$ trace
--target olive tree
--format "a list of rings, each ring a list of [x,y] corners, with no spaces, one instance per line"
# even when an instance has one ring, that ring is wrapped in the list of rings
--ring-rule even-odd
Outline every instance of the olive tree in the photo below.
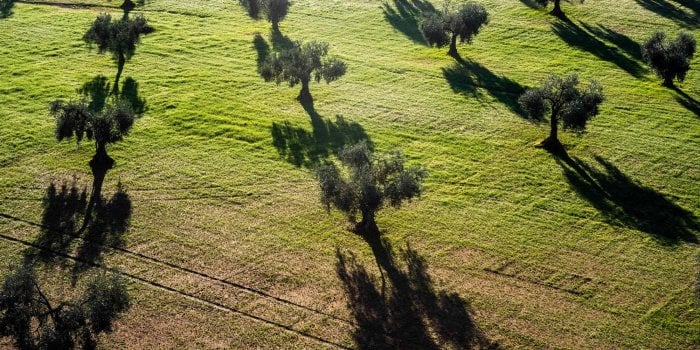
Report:
[[[398,208],[405,201],[420,195],[422,190],[422,181],[427,174],[424,168],[418,166],[406,167],[404,158],[400,152],[394,152],[383,155],[375,155],[369,149],[366,142],[362,142],[355,145],[348,146],[339,152],[339,159],[348,171],[342,171],[332,162],[319,167],[316,173],[319,182],[321,193],[321,201],[329,211],[332,206],[348,215],[349,220],[356,222],[357,214],[361,214],[361,221],[357,223],[355,228],[357,232],[372,234],[378,233],[375,220],[376,212],[386,204]]]
[[[0,19],[7,17],[9,17],[12,13],[12,9],[14,5],[14,0],[0,0]]]
[[[664,32],[659,31],[654,34],[646,41],[642,44],[642,56],[644,60],[657,75],[663,79],[663,85],[669,87],[674,87],[674,79],[680,82],[684,81],[687,73],[690,69],[690,62],[694,56],[696,49],[696,40],[689,32],[681,32],[675,41],[668,40]]]
[[[549,111],[550,117],[550,134],[539,146],[555,150],[560,144],[558,137],[558,123],[562,123],[564,128],[574,131],[583,131],[589,120],[599,113],[599,105],[603,102],[604,98],[602,86],[593,80],[587,88],[578,88],[579,80],[576,74],[563,77],[552,75],[545,79],[540,88],[528,89],[519,99],[520,106],[533,118],[540,119]]]
[[[555,16],[560,17],[564,16],[564,13],[561,8],[561,0],[533,0],[538,4],[546,7],[549,3],[553,3],[554,6],[552,12],[551,10],[551,14]],[[573,0],[578,2],[583,3],[584,0]],[[568,1],[571,2],[571,0]]]
[[[118,83],[124,67],[125,63],[131,59],[135,53],[137,45],[140,41],[142,35],[153,32],[153,28],[148,25],[148,20],[142,15],[138,15],[133,18],[127,16],[118,20],[113,20],[110,14],[100,14],[92,24],[82,38],[90,47],[96,45],[99,53],[111,52],[113,60],[117,63],[118,69],[114,86],[116,92],[118,89]]]
[[[461,43],[472,43],[473,38],[478,34],[482,27],[489,23],[489,16],[487,10],[483,5],[472,2],[465,2],[455,9],[448,1],[443,11],[430,13],[426,16],[421,25],[421,29],[425,37],[430,44],[439,47],[449,46],[448,54],[454,56],[458,55],[456,46],[458,38]]]
[[[103,274],[96,276],[88,282],[85,292],[75,301],[52,302],[40,286],[36,273],[31,265],[24,264],[11,273],[4,281],[0,297],[0,335],[4,337],[12,337],[16,347],[20,349],[53,349],[92,348],[96,347],[96,339],[99,334],[111,332],[114,320],[131,305],[123,279],[113,274],[109,275]]]
[[[296,41],[291,48],[280,52],[271,53],[261,67],[261,74],[265,81],[275,81],[278,85],[284,82],[288,82],[291,87],[301,84],[301,90],[297,98],[299,101],[308,102],[313,100],[309,90],[309,83],[313,80],[319,83],[322,79],[329,83],[336,80],[345,74],[347,69],[346,64],[342,61],[336,58],[327,56],[329,47],[328,43],[312,41],[305,43]]]
[[[84,101],[65,103],[61,101],[52,102],[50,106],[50,113],[56,118],[56,126],[55,135],[58,141],[75,137],[76,142],[80,143],[84,138],[95,141],[96,153],[93,160],[97,162],[111,162],[106,150],[107,145],[121,141],[129,132],[133,125],[135,118],[135,114],[130,104],[125,99],[118,99],[112,104],[108,104],[100,111],[94,111],[90,109],[88,103]]]

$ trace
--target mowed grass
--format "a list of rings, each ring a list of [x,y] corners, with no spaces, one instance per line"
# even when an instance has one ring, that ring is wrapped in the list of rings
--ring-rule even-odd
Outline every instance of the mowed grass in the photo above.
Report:
[[[397,252],[409,246],[424,258],[435,290],[456,293],[468,303],[476,326],[491,340],[506,348],[692,348],[700,346],[700,311],[695,290],[699,266],[698,229],[700,203],[700,60],[696,58],[680,93],[666,88],[644,65],[633,45],[660,28],[674,35],[683,28],[700,38],[692,8],[654,7],[646,0],[602,0],[564,8],[573,24],[567,24],[515,0],[483,0],[493,17],[472,45],[459,47],[464,65],[421,42],[411,19],[396,12],[402,3],[367,0],[296,0],[280,29],[290,40],[321,40],[331,43],[331,53],[348,62],[348,74],[336,83],[312,85],[316,112],[326,125],[336,126],[336,115],[363,128],[377,151],[402,150],[412,164],[424,164],[430,172],[423,196],[400,210],[384,209],[377,219],[383,234]],[[251,20],[237,1],[199,1],[151,0],[142,10],[157,31],[144,39],[122,75],[135,79],[148,108],[126,140],[108,148],[117,165],[107,175],[103,192],[110,196],[121,181],[130,197],[133,210],[123,251],[105,250],[102,265],[129,273],[133,307],[118,322],[114,333],[100,339],[104,347],[154,348],[195,347],[315,348],[336,345],[359,347],[353,338],[358,326],[337,269],[338,254],[354,254],[380,286],[380,274],[369,244],[349,231],[344,216],[321,207],[312,169],[292,163],[275,146],[271,127],[286,123],[318,148],[330,147],[316,139],[309,115],[294,98],[299,90],[264,82],[257,73],[256,33],[273,49],[268,22]],[[40,233],[45,192],[51,182],[90,188],[92,144],[56,143],[47,105],[51,100],[75,98],[81,86],[100,74],[112,80],[117,69],[109,57],[88,50],[80,37],[101,10],[119,15],[115,8],[50,6],[16,3],[11,16],[0,21],[0,234],[32,242]],[[515,102],[519,90],[538,84],[548,73],[578,73],[584,82],[597,78],[605,88],[606,102],[584,136],[561,135],[570,157],[567,162],[533,146],[547,135],[547,124],[536,124],[520,116]],[[4,273],[25,247],[4,237],[0,244]],[[114,7],[118,2],[86,0],[79,2]]]

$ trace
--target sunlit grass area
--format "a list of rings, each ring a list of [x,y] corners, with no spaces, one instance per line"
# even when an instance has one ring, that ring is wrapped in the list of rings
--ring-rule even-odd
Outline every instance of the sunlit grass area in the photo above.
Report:
[[[271,33],[268,21],[251,19],[236,0],[148,0],[133,13],[144,13],[156,32],[145,36],[121,77],[130,80],[145,110],[126,139],[108,148],[116,164],[107,174],[101,193],[109,200],[122,185],[131,210],[125,233],[98,246],[94,269],[117,269],[126,275],[133,306],[119,318],[112,333],[100,338],[101,346],[119,348],[275,348],[370,347],[372,341],[388,342],[402,349],[408,344],[431,344],[441,348],[498,344],[504,348],[691,348],[700,346],[700,309],[695,288],[700,267],[700,59],[677,90],[665,88],[641,59],[639,43],[659,28],[673,35],[685,29],[700,39],[698,8],[692,1],[602,0],[564,5],[567,22],[517,0],[483,0],[492,20],[470,45],[459,45],[461,62],[426,44],[417,26],[423,11],[433,5],[419,0],[295,0],[278,34]],[[69,204],[71,187],[90,194],[93,176],[88,164],[95,150],[92,143],[56,142],[48,105],[52,100],[78,98],[80,88],[100,75],[111,85],[117,69],[110,56],[88,49],[81,37],[99,12],[120,15],[118,0],[45,0],[42,4],[16,2],[9,17],[0,18],[0,248],[3,275],[30,244],[41,242],[53,200]],[[313,165],[334,159],[338,147],[367,138],[376,152],[401,149],[411,165],[422,164],[429,172],[421,198],[399,209],[382,210],[376,218],[384,241],[367,241],[351,232],[346,217],[321,206]],[[527,120],[517,104],[518,95],[550,74],[577,73],[584,83],[594,79],[603,84],[606,101],[583,135],[561,134],[568,156],[560,158],[534,146],[547,136],[548,124]],[[264,54],[294,40],[328,41],[331,54],[347,62],[348,74],[331,84],[311,84],[314,106],[306,109],[295,100],[299,89],[265,82],[257,72]],[[72,238],[58,262],[41,270],[42,281],[60,296],[78,269],[71,268],[89,237]],[[54,183],[58,194],[48,193]]]

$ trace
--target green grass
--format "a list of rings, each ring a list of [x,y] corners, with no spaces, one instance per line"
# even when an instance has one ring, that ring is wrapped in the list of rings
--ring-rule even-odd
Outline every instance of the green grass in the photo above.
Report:
[[[385,17],[381,1],[296,0],[280,30],[291,39],[329,41],[332,53],[348,63],[348,74],[335,83],[312,85],[316,111],[325,120],[339,115],[363,128],[378,151],[400,148],[412,164],[424,164],[430,172],[423,197],[399,210],[384,210],[377,219],[385,237],[398,249],[409,244],[425,258],[436,289],[457,293],[469,303],[476,323],[490,339],[507,348],[691,348],[700,346],[700,311],[693,289],[698,269],[697,223],[700,212],[700,60],[696,58],[680,93],[662,87],[637,56],[588,31],[554,32],[555,19],[516,0],[483,0],[493,19],[472,45],[459,47],[470,69],[457,66],[444,49],[428,48],[393,27]],[[143,10],[157,32],[145,37],[122,77],[134,77],[148,108],[126,140],[108,149],[117,164],[107,175],[103,193],[111,194],[120,180],[131,197],[133,212],[124,248],[148,258],[108,250],[103,264],[189,295],[177,294],[138,280],[130,280],[134,306],[102,342],[108,347],[320,347],[324,343],[233,312],[232,308],[332,342],[354,347],[351,325],[169,266],[173,264],[242,285],[346,319],[353,319],[336,272],[336,249],[357,254],[358,262],[379,278],[370,246],[350,232],[342,214],[324,212],[311,170],[288,163],[272,144],[271,125],[284,122],[312,133],[309,116],[294,98],[299,90],[264,82],[257,74],[253,39],[258,32],[270,43],[269,23],[251,20],[236,1],[199,1],[151,0]],[[112,78],[117,70],[110,58],[87,50],[80,37],[101,8],[74,8],[18,3],[0,23],[0,234],[32,242],[40,233],[31,223],[42,222],[42,199],[50,182],[74,181],[90,189],[92,144],[56,143],[46,105],[54,99],[75,97],[77,88],[99,74]],[[608,99],[584,136],[562,135],[571,159],[610,195],[604,197],[574,167],[533,146],[547,135],[547,125],[526,121],[513,110],[513,88],[536,86],[549,73],[578,73],[583,81],[598,79]],[[601,0],[563,8],[578,28],[602,26],[639,42],[659,28],[674,34],[689,24],[648,10],[635,0]],[[24,246],[2,239],[0,255],[7,262],[17,259]],[[686,231],[685,237],[665,239],[668,231]],[[82,0],[86,3],[114,6],[116,2]],[[699,39],[700,30],[688,28]]]

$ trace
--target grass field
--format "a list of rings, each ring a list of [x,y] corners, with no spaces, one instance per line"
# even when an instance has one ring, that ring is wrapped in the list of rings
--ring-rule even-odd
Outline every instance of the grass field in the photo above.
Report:
[[[491,22],[472,44],[460,46],[462,64],[424,43],[415,25],[422,0],[295,0],[280,30],[285,37],[271,37],[269,22],[251,20],[236,0],[150,0],[141,10],[157,30],[144,39],[122,75],[133,79],[147,108],[126,140],[108,149],[117,164],[107,175],[102,193],[109,198],[122,182],[132,210],[126,234],[101,246],[91,262],[126,273],[134,305],[99,343],[108,348],[364,348],[378,338],[405,347],[455,347],[497,344],[504,348],[612,349],[617,348],[688,349],[700,347],[700,304],[695,288],[700,267],[700,58],[677,91],[664,88],[641,60],[637,44],[659,28],[674,34],[684,28],[700,39],[699,8],[693,1],[599,0],[563,7],[571,22],[563,22],[518,0],[482,0],[491,13]],[[50,184],[90,190],[92,177],[88,163],[95,149],[90,143],[56,142],[47,106],[51,100],[74,98],[81,86],[101,75],[111,82],[117,69],[109,57],[88,50],[80,38],[98,12],[118,13],[118,2],[97,0],[43,0],[36,3],[15,3],[13,14],[0,20],[0,252],[3,274],[30,243],[41,242],[50,202],[72,200],[46,194]],[[311,168],[316,160],[329,159],[337,146],[366,136],[376,151],[402,150],[412,164],[424,164],[430,172],[423,196],[400,210],[386,209],[377,217],[385,242],[367,242],[349,231],[344,215],[323,209]],[[584,82],[597,78],[604,87],[607,100],[583,137],[562,134],[569,158],[559,158],[533,146],[547,136],[548,126],[523,119],[516,103],[518,93],[542,80],[549,73],[578,73]],[[327,40],[333,53],[348,63],[348,74],[335,83],[311,85],[315,106],[307,111],[294,99],[299,89],[264,82],[256,72],[260,54],[288,40]],[[68,258],[64,263],[42,267],[45,285],[58,286],[83,277]],[[78,257],[84,237],[71,240],[64,252]],[[65,2],[97,5],[70,8]],[[394,287],[384,294],[383,280]]]

